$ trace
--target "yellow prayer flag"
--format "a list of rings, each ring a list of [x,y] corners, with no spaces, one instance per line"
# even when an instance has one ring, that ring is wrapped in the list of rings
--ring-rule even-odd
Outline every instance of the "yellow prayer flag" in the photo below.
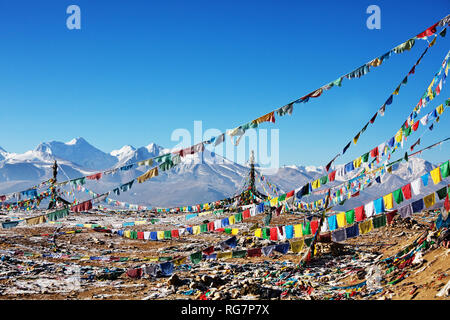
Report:
[[[391,192],[390,194],[383,196],[384,208],[387,209],[392,209],[393,207],[393,195]]]
[[[442,181],[441,176],[440,167],[438,167],[430,171],[430,174],[432,179],[434,183],[435,184],[436,184]]]
[[[362,161],[362,157],[361,156],[359,157],[358,158],[354,160],[354,166],[355,168],[359,168],[361,165]]]
[[[232,252],[230,251],[228,252],[218,252],[217,255],[217,259],[227,259],[232,258]]]
[[[164,231],[157,231],[157,239],[159,240],[163,240],[164,238]]]
[[[138,182],[141,183],[142,183],[147,180],[153,177],[159,176],[158,175],[158,167],[155,167],[149,170],[145,173],[137,178]]]
[[[400,86],[400,84],[395,90],[393,93],[394,95],[398,95],[399,94]]]
[[[434,205],[435,203],[435,194],[433,191],[433,193],[423,198],[424,203],[426,208],[428,208]]]
[[[44,223],[46,222],[46,216],[44,215],[36,217],[26,219],[26,221],[27,225],[34,225]]]
[[[439,115],[443,113],[444,112],[444,108],[442,103],[441,105],[439,105],[436,109],[436,110]]]
[[[262,238],[262,230],[263,229],[259,228],[255,230],[255,237],[260,238]]]
[[[375,59],[369,62],[369,66],[370,65],[374,67],[378,67],[380,64],[381,66],[382,60],[378,58],[375,58]]]
[[[365,234],[369,232],[373,229],[373,224],[372,219],[370,219],[359,223],[359,233],[361,234]]]
[[[193,225],[192,231],[193,229],[193,234],[195,235],[200,234],[200,226],[198,225],[194,226]]]
[[[341,228],[345,226],[346,226],[347,222],[346,224],[346,214],[345,212],[341,212],[336,215],[336,216],[338,227]]]
[[[278,203],[278,197],[271,199],[270,202],[270,206],[272,207],[276,207]]]
[[[271,112],[254,120],[254,122],[258,124],[264,122],[269,121],[274,122],[274,111]]]
[[[228,218],[229,222],[230,226],[231,225],[235,224],[235,216],[233,216],[235,215],[231,216]]]
[[[233,235],[237,235],[239,231],[239,229],[237,228],[232,228],[232,230],[231,234]]]
[[[130,238],[130,235],[131,231],[130,230],[126,230],[125,232],[124,230],[124,237],[129,238]]]
[[[356,144],[360,136],[360,132],[361,133],[360,131],[353,139],[354,144]]]
[[[299,238],[302,237],[303,233],[302,235],[302,225],[300,224],[296,224],[298,225],[294,225],[294,236],[295,238]]]
[[[395,137],[395,141],[397,142],[401,142],[402,140],[402,135],[403,133],[401,129],[396,133]]]
[[[184,257],[174,260],[174,265],[177,266],[184,264],[187,258],[188,257]]]
[[[320,187],[320,179],[318,179],[312,182],[312,189],[316,189]]]
[[[304,240],[302,239],[303,240],[290,241],[291,252],[292,251],[294,253],[299,253],[303,248],[304,244]]]
[[[431,47],[435,44],[436,40],[437,37],[436,37],[429,43],[429,47]]]

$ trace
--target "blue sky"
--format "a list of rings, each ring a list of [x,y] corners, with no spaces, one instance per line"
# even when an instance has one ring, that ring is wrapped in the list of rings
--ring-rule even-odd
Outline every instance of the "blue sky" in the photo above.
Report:
[[[127,144],[137,147],[154,142],[165,147],[172,147],[177,143],[170,140],[173,129],[184,128],[193,131],[194,120],[203,120],[203,129],[214,128],[224,131],[249,121],[308,93],[365,63],[422,31],[450,13],[450,2],[445,0],[423,1],[257,1],[84,1],[80,0],[6,1],[0,2],[0,18],[2,49],[0,53],[0,111],[0,146],[11,152],[23,152],[33,149],[42,141],[66,141],[81,136],[95,146],[107,152]],[[262,124],[262,128],[278,128],[280,137],[280,164],[324,165],[347,144],[378,109],[407,73],[426,46],[426,41],[418,41],[412,50],[392,57],[380,67],[360,79],[344,80],[341,88],[334,88],[306,104],[296,104],[293,115],[277,119],[275,124]],[[337,163],[343,163],[353,159],[391,137],[398,129],[428,85],[450,47],[448,33],[445,39],[440,37],[386,111],[386,115],[375,122]],[[421,147],[450,136],[450,115],[444,113],[439,124],[422,139]],[[69,30],[66,26],[66,7],[76,3],[81,9],[81,30]],[[373,3],[381,8],[381,30],[368,30],[366,8]],[[450,159],[450,149],[447,145],[423,154],[424,158],[437,162]],[[440,95],[427,107],[427,111],[445,101],[450,91],[445,86]]]

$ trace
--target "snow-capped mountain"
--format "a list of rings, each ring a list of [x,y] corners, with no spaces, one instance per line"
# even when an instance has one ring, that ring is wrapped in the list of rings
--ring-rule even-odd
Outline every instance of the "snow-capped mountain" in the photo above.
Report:
[[[114,167],[117,167],[136,162],[155,157],[162,154],[166,153],[170,151],[169,149],[165,149],[159,146],[154,143],[151,143],[145,147],[135,148],[129,145],[124,146],[120,149],[111,151],[110,155],[116,158],[118,160]]]
[[[75,164],[83,168],[96,170],[100,170],[112,167],[117,163],[117,158],[94,147],[82,138],[77,138],[65,143],[53,141],[46,143],[42,143],[36,148],[36,152],[47,159],[52,157],[71,161]]]
[[[4,150],[1,146],[0,148],[0,161],[5,159],[5,157],[7,154],[6,150]]]
[[[0,148],[0,194],[24,190],[51,177],[53,161],[56,159],[62,169],[58,171],[58,181],[64,181],[111,168],[116,168],[164,154],[171,151],[153,143],[146,146],[137,148],[127,145],[119,149],[106,153],[94,147],[81,137],[65,143],[55,141],[42,143],[34,150],[21,154],[9,153]],[[237,164],[206,149],[203,153],[183,157],[179,165],[141,184],[135,181],[132,189],[119,195],[111,194],[111,198],[126,202],[151,206],[181,206],[214,201],[228,197],[240,192],[249,171],[248,166]],[[403,162],[394,166],[393,173],[384,176],[381,184],[377,184],[361,192],[361,197],[348,200],[340,210],[344,210],[348,207],[359,205],[360,202],[369,201],[394,190],[399,187],[431,170],[434,165],[420,158],[411,158],[408,163]],[[268,179],[270,183],[279,187],[280,194],[302,186],[307,182],[325,175],[324,167],[290,165],[282,167],[273,172],[258,167],[258,171]],[[110,175],[106,175],[98,181],[87,180],[86,188],[97,193],[102,193],[116,188],[119,184],[129,182],[150,168],[135,166],[131,170],[123,171]],[[267,183],[257,180],[257,188],[264,193],[271,193]],[[77,193],[77,199],[87,199],[87,193]],[[335,185],[347,178],[337,176]],[[336,165],[337,170],[344,165]],[[71,190],[69,186],[65,190]]]

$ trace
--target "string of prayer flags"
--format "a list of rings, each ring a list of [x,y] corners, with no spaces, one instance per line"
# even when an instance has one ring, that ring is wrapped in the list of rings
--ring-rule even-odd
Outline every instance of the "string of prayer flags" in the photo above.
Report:
[[[79,204],[72,206],[71,209],[74,212],[80,212],[87,211],[91,209],[92,209],[92,204],[91,200],[90,200],[83,202]]]
[[[154,177],[158,176],[158,167],[155,167],[149,170],[145,173],[137,178],[138,182],[141,183],[142,183]]]

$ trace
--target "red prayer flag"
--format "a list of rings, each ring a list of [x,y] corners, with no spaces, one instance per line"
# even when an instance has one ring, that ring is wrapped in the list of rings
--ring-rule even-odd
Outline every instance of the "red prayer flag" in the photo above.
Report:
[[[314,220],[310,222],[310,226],[312,234],[315,234],[318,228],[318,222],[320,221],[316,220]]]
[[[370,119],[370,123],[372,123],[373,124],[375,120],[378,113],[379,112],[375,113],[373,117]]]
[[[436,33],[436,28],[439,23],[440,22],[438,22],[421,33],[416,36],[418,38],[422,38],[430,36]]]
[[[336,174],[336,170],[334,171],[329,173],[328,178],[330,182],[334,181],[335,179]]]
[[[286,198],[289,198],[294,196],[295,192],[295,190],[293,190],[291,191],[286,194]]]
[[[211,246],[203,250],[203,253],[206,255],[211,255],[214,251],[214,246]]]
[[[92,180],[97,180],[101,179],[102,175],[102,173],[95,173],[97,174],[90,175],[85,178]]]
[[[358,221],[358,222],[363,220],[367,217],[365,215],[365,211],[364,206],[362,206],[355,208],[355,210],[356,221]]]
[[[250,210],[248,209],[244,211],[243,212],[243,219],[246,219],[251,217],[250,212]]]
[[[370,155],[375,158],[376,156],[377,158],[379,154],[378,151],[378,147],[376,147],[370,151]]]
[[[281,212],[282,206],[279,206],[276,210],[276,216],[279,216]]]
[[[171,230],[171,234],[172,238],[178,238],[179,236],[179,234],[178,229],[173,229],[175,230]]]
[[[137,232],[137,239],[139,239],[143,240],[144,238],[144,232]]]
[[[212,221],[208,223],[208,231],[214,231],[215,227],[214,225],[214,221]]]
[[[446,211],[450,211],[450,205],[449,196],[447,193],[447,195],[444,202],[444,207]]]
[[[386,215],[387,220],[387,224],[391,224],[394,217],[397,213],[397,210],[393,210],[395,211],[388,212]]]
[[[410,183],[406,185],[401,188],[402,190],[404,199],[407,200],[411,198],[411,185]]]
[[[248,249],[247,252],[248,257],[257,257],[261,256],[262,253],[261,248],[255,248],[251,249]]]
[[[413,130],[416,131],[419,125],[419,122],[421,121],[418,121],[414,123],[412,127]]]
[[[270,240],[278,240],[277,232],[278,228],[274,227],[272,228],[270,228]]]

